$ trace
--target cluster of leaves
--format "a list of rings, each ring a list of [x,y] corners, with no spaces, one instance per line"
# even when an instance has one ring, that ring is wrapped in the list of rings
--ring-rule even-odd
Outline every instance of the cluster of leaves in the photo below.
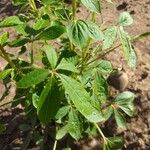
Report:
[[[122,138],[118,137],[105,137],[97,123],[101,123],[102,124],[114,115],[117,125],[122,128],[126,128],[124,113],[132,117],[134,110],[133,102],[134,98],[134,94],[128,91],[120,93],[115,97],[110,100],[109,89],[107,79],[108,75],[114,71],[111,62],[103,59],[103,56],[114,49],[116,41],[119,40],[126,58],[127,62],[130,67],[136,67],[136,54],[132,45],[132,40],[129,35],[125,32],[124,27],[132,24],[133,20],[128,12],[123,12],[116,23],[105,28],[101,25],[97,24],[95,18],[96,14],[101,14],[101,4],[99,0],[81,0],[81,2],[90,12],[91,20],[89,16],[86,20],[76,19],[76,0],[72,0],[73,6],[68,5],[62,0],[39,0],[35,2],[34,0],[13,0],[13,4],[21,8],[25,15],[21,14],[14,16],[8,17],[0,22],[0,28],[13,27],[16,31],[18,35],[16,39],[12,41],[9,37],[9,33],[3,33],[0,37],[0,56],[4,58],[8,63],[4,70],[0,72],[0,80],[8,80],[16,83],[17,92],[15,98],[12,102],[12,107],[16,107],[20,103],[24,109],[26,114],[30,119],[29,124],[24,124],[20,126],[21,130],[26,131],[32,130],[35,134],[31,135],[31,131],[25,143],[30,143],[31,138],[38,144],[42,146],[44,135],[43,133],[37,133],[36,130],[37,126],[41,126],[41,128],[46,128],[55,125],[55,135],[53,138],[57,141],[69,136],[69,135],[76,140],[83,138],[88,135],[93,134],[93,130],[97,129],[101,135],[104,141],[104,150],[112,150],[121,149],[123,142]],[[21,47],[18,56],[12,57],[5,49],[6,46],[13,47]],[[36,55],[35,50],[40,53],[41,63],[39,66],[35,64]],[[26,52],[30,53],[29,57],[24,60],[20,56]],[[58,46],[54,47],[54,39]],[[95,42],[99,46],[93,47],[93,46]],[[0,125],[0,128],[4,129],[3,125]],[[106,0],[111,3],[113,1]]]

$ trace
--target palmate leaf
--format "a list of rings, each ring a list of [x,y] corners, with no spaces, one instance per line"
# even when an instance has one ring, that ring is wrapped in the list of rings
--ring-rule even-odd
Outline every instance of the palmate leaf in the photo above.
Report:
[[[123,139],[120,137],[111,137],[106,139],[108,140],[107,141],[104,145],[103,150],[121,150],[123,146]]]
[[[71,110],[69,114],[68,127],[68,132],[75,140],[79,140],[77,139],[81,138],[81,124],[79,119],[78,116],[77,112],[74,111],[76,110]]]
[[[20,88],[28,88],[37,84],[45,80],[47,77],[49,73],[49,71],[45,69],[37,69],[29,73],[22,77],[22,79],[17,83],[17,87]]]
[[[65,70],[77,73],[79,73],[78,69],[74,66],[74,64],[68,61],[63,58],[56,68],[58,70]]]
[[[58,87],[55,86],[55,79],[52,77],[51,76],[47,83],[40,96],[39,99],[37,110],[39,120],[45,125],[46,124],[48,124],[51,119],[54,118],[58,110],[60,105],[59,92]]]
[[[69,77],[65,75],[59,74],[59,78],[60,77],[62,82],[65,89],[66,94],[68,94],[70,98],[79,112],[86,118],[91,122],[99,122],[103,120],[104,119],[100,110],[96,109],[91,103],[90,101],[90,97],[89,95],[84,88],[81,83],[80,83],[74,79]]]
[[[47,45],[46,44],[43,48],[45,52],[49,62],[52,68],[54,69],[57,63],[58,59],[56,51],[52,46]]]
[[[116,39],[117,35],[117,29],[114,25],[113,27],[109,27],[104,33],[104,37],[103,48],[102,49],[104,50],[112,47]]]
[[[102,12],[101,11],[101,5],[99,0],[81,0],[81,1],[85,7],[87,7],[90,11],[98,13]]]
[[[24,24],[23,23],[19,18],[20,17],[15,16],[11,16],[9,17],[8,17],[2,21],[0,21],[0,28],[7,27],[15,26],[20,24]]]
[[[133,68],[136,67],[137,61],[137,57],[133,47],[132,46],[131,42],[129,41],[131,40],[128,34],[124,31],[122,27],[120,27],[119,33],[121,42],[122,44],[123,49],[125,57],[127,61],[129,66]]]
[[[88,40],[89,34],[88,28],[86,22],[82,21],[83,20],[79,20],[77,21],[72,23],[68,26],[67,31],[68,36],[71,42],[75,45],[80,48],[83,48],[86,44]]]
[[[121,14],[119,18],[119,25],[124,26],[128,26],[132,24],[133,23],[133,19],[129,13],[128,12],[125,12],[121,13]]]

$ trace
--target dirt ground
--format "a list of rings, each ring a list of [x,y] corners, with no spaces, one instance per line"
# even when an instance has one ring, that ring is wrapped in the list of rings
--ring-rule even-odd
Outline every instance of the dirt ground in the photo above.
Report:
[[[138,58],[138,64],[136,69],[132,70],[128,68],[122,54],[121,49],[122,48],[118,49],[107,56],[107,59],[112,61],[115,66],[124,68],[129,77],[129,84],[127,88],[130,91],[134,92],[136,96],[135,101],[136,112],[133,118],[127,118],[127,129],[123,131],[124,130],[116,129],[113,130],[109,127],[114,125],[108,123],[103,129],[106,135],[112,136],[112,134],[121,135],[124,137],[125,141],[124,150],[150,150],[150,37],[141,40],[135,43],[135,48]],[[119,13],[123,11],[127,11],[131,14],[134,19],[134,23],[133,26],[127,27],[126,30],[133,36],[141,33],[146,31],[150,31],[150,0],[116,0],[116,5],[115,7],[103,1],[103,18],[109,25],[113,20],[118,18]],[[17,114],[22,111],[18,108],[13,110],[8,107],[8,108],[4,110],[0,114],[0,122],[7,123],[8,128],[6,134],[0,134],[0,149],[3,150],[19,149],[19,144],[20,146],[22,140],[22,136],[18,128],[19,124],[23,121],[23,117]],[[4,18],[7,16],[13,15],[16,11],[10,3],[10,0],[0,0],[0,18]],[[77,149],[84,150],[94,150],[91,145],[86,143],[88,142],[82,141]],[[87,16],[87,11],[83,8],[79,8],[79,16],[83,16],[83,17]],[[4,88],[0,83],[0,97]],[[15,91],[12,90],[11,94],[7,100],[13,97]],[[0,58],[0,68],[2,68],[4,63]],[[97,149],[100,149],[99,144]],[[99,18],[99,24],[101,21]],[[12,34],[14,32],[10,31]],[[33,149],[38,149],[37,147]]]

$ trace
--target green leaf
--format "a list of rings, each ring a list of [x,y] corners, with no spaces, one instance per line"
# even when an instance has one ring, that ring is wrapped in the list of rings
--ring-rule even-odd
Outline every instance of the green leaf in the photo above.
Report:
[[[63,148],[63,150],[71,150],[71,148]]]
[[[133,47],[132,46],[131,41],[129,40],[131,40],[128,34],[124,31],[122,27],[120,27],[119,33],[121,42],[122,44],[123,49],[125,57],[127,61],[129,66],[133,68],[136,67],[137,61],[137,57]]]
[[[48,16],[47,15],[43,15],[45,16],[41,16],[43,17],[39,19],[39,17],[35,23],[34,22],[33,29],[38,30],[45,28],[49,25],[50,25],[50,20]]]
[[[135,97],[135,96],[132,92],[126,91],[121,93],[116,97],[115,102],[119,107],[120,108],[124,111],[127,115],[132,116],[134,112],[134,106],[133,101]]]
[[[126,128],[126,123],[125,119],[121,113],[115,109],[114,108],[114,113],[116,122],[119,127],[122,128]]]
[[[121,14],[119,18],[119,25],[124,26],[128,26],[132,24],[133,23],[133,19],[129,13],[128,12],[125,12],[121,13]]]
[[[65,27],[62,25],[57,25],[50,27],[47,29],[41,32],[36,38],[36,40],[52,40],[57,38],[61,36],[65,31]]]
[[[87,7],[90,11],[98,13],[102,12],[101,11],[101,5],[99,0],[81,0],[81,1],[85,7]]]
[[[103,150],[121,150],[123,146],[123,142],[124,143],[122,138],[120,137],[109,137],[111,138],[107,138],[107,141],[104,145]]]
[[[106,74],[110,73],[114,70],[113,69],[111,62],[106,60],[102,60],[98,62],[98,66],[97,66],[99,69],[101,73]]]
[[[66,125],[64,126],[57,131],[56,135],[56,139],[59,140],[63,138],[68,132],[68,125]]]
[[[0,81],[5,79],[12,71],[12,69],[7,69],[5,70],[0,72]]]
[[[93,22],[87,21],[89,22],[86,22],[88,27],[89,33],[89,35],[92,39],[97,40],[103,40],[103,35],[104,37],[103,33],[100,29],[98,25]]]
[[[11,42],[9,44],[10,47],[18,47],[23,46],[30,41],[28,40],[30,39],[24,38],[22,39],[18,39]]]
[[[4,132],[6,130],[6,126],[5,125],[0,123],[0,134]]]
[[[46,47],[45,45],[43,49],[45,50],[45,51],[50,64],[53,69],[55,68],[57,63],[58,59],[56,51],[52,46],[46,45]]]
[[[78,113],[74,111],[76,110],[71,110],[69,114],[68,127],[68,132],[75,140],[79,140],[77,139],[81,138],[81,124],[77,114]]]
[[[49,71],[45,69],[37,69],[29,73],[22,77],[22,78],[17,84],[18,88],[28,88],[37,84],[38,84],[46,79],[49,73]]]
[[[15,26],[20,24],[24,24],[23,23],[19,18],[20,17],[15,16],[11,16],[9,17],[8,17],[2,21],[0,21],[0,28],[7,27]]]
[[[0,37],[0,44],[1,46],[5,46],[8,41],[9,35],[9,34],[10,33],[7,32],[3,33]]]
[[[37,110],[39,120],[45,125],[49,123],[50,120],[54,118],[56,114],[59,109],[60,104],[59,97],[59,89],[60,88],[56,87],[55,82],[56,82],[54,78],[52,76],[48,81],[40,96],[38,105]]]
[[[59,70],[65,70],[77,73],[79,73],[79,72],[75,66],[74,65],[74,64],[68,61],[63,58],[56,68],[57,70],[61,69]]]
[[[39,97],[35,92],[33,95],[32,93],[32,102],[34,107],[37,108],[38,107]]]
[[[26,0],[13,0],[12,2],[14,6],[24,5],[29,2]]]
[[[60,77],[63,84],[65,88],[65,92],[67,93],[77,109],[82,115],[90,121],[93,122],[99,122],[103,120],[104,119],[99,109],[98,111],[94,106],[93,107],[90,101],[90,97],[89,95],[82,85],[82,84],[75,80],[65,75],[59,74]]]
[[[58,111],[55,116],[56,119],[61,119],[65,116],[66,116],[69,111],[70,107],[71,106],[64,106],[62,107],[58,110]]]
[[[108,49],[112,47],[116,39],[117,35],[117,29],[114,25],[113,27],[110,27],[105,31],[104,36],[103,49],[102,47],[103,50]]]
[[[103,111],[103,115],[104,113],[105,120],[108,120],[113,113],[113,109],[112,106],[108,106],[110,107],[106,107]]]
[[[60,3],[60,0],[42,0],[42,3],[46,5],[55,4],[56,2],[56,5],[59,1]]]
[[[95,70],[94,73],[93,89],[93,93],[96,100],[97,102],[98,100],[100,104],[104,103],[107,99],[108,93],[108,87],[107,83],[105,79],[100,73],[98,70]]]
[[[73,110],[71,110],[69,114],[68,127],[68,131],[71,136],[76,140],[80,139],[81,137],[81,124],[77,114],[78,113]]]
[[[68,26],[67,30],[68,36],[71,42],[75,45],[80,48],[83,48],[86,44],[88,40],[89,36],[88,37],[89,32],[87,26],[87,25],[84,21],[80,20],[77,21],[72,23]]]

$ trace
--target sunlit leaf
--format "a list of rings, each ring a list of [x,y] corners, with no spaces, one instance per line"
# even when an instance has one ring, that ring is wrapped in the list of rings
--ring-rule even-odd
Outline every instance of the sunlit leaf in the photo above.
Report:
[[[7,69],[3,71],[0,71],[0,81],[5,79],[12,71],[12,69]]]
[[[71,110],[69,114],[68,127],[68,131],[71,136],[75,139],[78,140],[80,137],[81,139],[81,124],[77,114],[78,113],[73,110]]]
[[[22,78],[17,84],[18,88],[27,88],[35,85],[45,80],[49,73],[49,71],[45,69],[37,69],[29,73],[22,77]]]
[[[137,58],[134,48],[133,48],[131,43],[130,40],[131,40],[128,34],[124,31],[122,27],[120,27],[119,33],[121,42],[122,44],[123,49],[125,57],[127,61],[129,66],[133,68],[136,67],[137,62]]]
[[[56,65],[58,60],[56,51],[52,46],[46,45],[42,48],[45,50],[46,54],[47,57],[52,68],[54,69]]]
[[[59,74],[60,77],[63,84],[65,88],[65,92],[67,93],[77,109],[82,115],[90,121],[93,122],[99,122],[103,120],[104,119],[100,111],[101,110],[98,110],[93,106],[92,105],[90,102],[90,97],[88,93],[86,91],[82,85],[82,84],[75,80],[71,78],[61,74]]]
[[[23,23],[19,18],[20,17],[15,16],[11,16],[9,17],[8,17],[5,19],[1,21],[0,22],[0,28],[4,27],[8,27],[15,26],[20,24],[24,24]]]
[[[77,73],[79,73],[78,69],[74,66],[74,64],[64,59],[63,58],[56,68],[57,70],[61,69],[59,70],[65,70]]]
[[[80,48],[83,48],[86,44],[88,40],[89,35],[88,37],[89,32],[87,26],[87,25],[84,21],[80,20],[77,21],[72,23],[68,26],[67,30],[68,36],[71,42],[75,45]]]
[[[94,12],[99,13],[101,12],[101,5],[99,0],[81,0],[81,1],[85,7],[86,6],[90,11]]]
[[[119,18],[119,25],[124,26],[128,26],[132,24],[133,23],[133,19],[129,13],[128,12],[125,12],[121,13],[121,14]]]
[[[107,49],[112,47],[116,39],[117,35],[117,29],[114,25],[113,27],[109,27],[104,33],[104,39],[103,46],[103,50]]]

